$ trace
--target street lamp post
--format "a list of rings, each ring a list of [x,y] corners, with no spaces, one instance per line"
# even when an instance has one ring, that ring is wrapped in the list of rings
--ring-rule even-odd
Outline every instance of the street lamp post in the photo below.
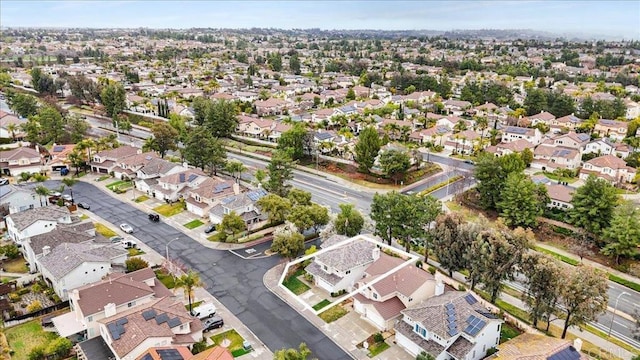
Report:
[[[626,292],[621,292],[616,298],[616,299],[613,312],[612,317],[610,324],[610,326],[608,332],[608,336],[611,336],[611,333],[613,324],[617,309],[619,299],[624,295],[630,295]]]
[[[179,237],[176,237],[168,242],[165,247],[165,254],[166,259],[170,266],[171,268],[171,262],[169,256],[169,245],[173,242],[179,239]],[[173,269],[170,269],[171,274],[173,275]]]

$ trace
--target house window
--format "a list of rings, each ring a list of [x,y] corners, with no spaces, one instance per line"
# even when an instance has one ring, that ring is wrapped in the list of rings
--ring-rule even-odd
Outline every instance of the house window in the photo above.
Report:
[[[352,271],[348,270],[347,269],[346,274],[350,274],[351,272]]]
[[[88,318],[87,316],[87,321],[90,322],[94,321],[93,320],[93,316],[89,316]]]
[[[323,265],[323,270],[327,271],[328,269],[327,265]]]
[[[376,299],[378,298],[377,293],[373,293],[373,298]]]
[[[130,302],[126,305],[130,308],[133,307],[135,305],[135,301],[131,301],[133,302]]]

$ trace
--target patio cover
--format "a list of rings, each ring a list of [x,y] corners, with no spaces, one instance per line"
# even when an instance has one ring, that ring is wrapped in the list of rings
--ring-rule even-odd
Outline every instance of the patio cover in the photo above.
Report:
[[[78,333],[87,329],[81,322],[76,320],[75,316],[76,316],[75,312],[70,312],[56,317],[52,319],[54,325],[58,333],[62,337],[67,337]]]

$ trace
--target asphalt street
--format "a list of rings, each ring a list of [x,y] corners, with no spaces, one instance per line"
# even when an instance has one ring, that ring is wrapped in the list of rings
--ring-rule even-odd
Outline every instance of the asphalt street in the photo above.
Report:
[[[229,251],[221,251],[208,248],[163,222],[155,223],[150,222],[145,213],[95,188],[92,184],[80,182],[73,187],[75,200],[89,203],[93,212],[117,226],[125,221],[134,228],[134,236],[161,254],[165,254],[167,243],[173,239],[180,238],[169,245],[169,254],[172,259],[178,259],[188,267],[198,272],[207,290],[221,302],[261,339],[268,348],[274,352],[283,348],[297,347],[302,341],[307,344],[315,356],[321,359],[347,359],[352,358],[318,329],[266,288],[262,280],[266,271],[276,265],[281,259],[276,256],[245,260]],[[52,188],[58,185],[54,182],[47,182],[46,186]]]

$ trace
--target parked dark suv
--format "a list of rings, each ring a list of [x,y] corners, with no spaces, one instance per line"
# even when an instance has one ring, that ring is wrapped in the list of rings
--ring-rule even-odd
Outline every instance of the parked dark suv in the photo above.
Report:
[[[159,222],[160,218],[158,214],[153,214],[153,213],[148,215],[149,220],[150,220],[154,222]]]
[[[211,331],[209,330],[220,328],[224,326],[224,320],[219,316],[213,316],[213,317],[205,319],[203,322],[204,331]]]

